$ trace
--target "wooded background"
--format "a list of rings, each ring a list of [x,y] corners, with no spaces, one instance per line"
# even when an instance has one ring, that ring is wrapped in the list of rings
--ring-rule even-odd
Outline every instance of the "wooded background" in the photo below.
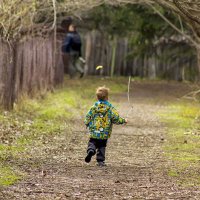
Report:
[[[62,61],[61,45],[65,34],[64,31],[60,31],[62,22],[68,15],[73,15],[82,26],[80,30],[83,40],[84,45],[83,50],[87,62],[85,70],[88,75],[104,75],[108,76],[119,75],[130,75],[139,77],[160,78],[179,80],[195,80],[199,79],[200,69],[200,5],[198,0],[188,1],[190,0],[163,0],[159,1],[153,0],[114,0],[110,1],[92,0],[77,0],[75,3],[70,0],[50,1],[39,1],[33,0],[25,2],[20,0],[16,0],[8,1],[0,0],[0,33],[1,37],[0,44],[0,104],[6,109],[11,109],[21,94],[35,95],[38,91],[43,92],[50,90],[56,85],[62,83],[64,74],[64,67]],[[96,71],[96,65],[104,65],[103,70]],[[159,18],[167,22],[167,26],[156,20]],[[132,25],[132,17],[138,17]],[[167,27],[169,26],[179,34],[176,34]],[[140,5],[145,6],[145,9],[138,7],[135,5]],[[172,17],[172,12],[176,14],[176,18]],[[151,8],[151,12],[146,8]],[[130,10],[134,10],[135,14]]]

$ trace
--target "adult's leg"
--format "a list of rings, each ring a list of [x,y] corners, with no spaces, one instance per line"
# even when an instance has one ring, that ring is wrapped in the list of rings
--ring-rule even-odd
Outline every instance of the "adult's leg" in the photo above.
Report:
[[[84,72],[84,69],[83,68],[80,60],[78,59],[80,58],[76,59],[75,66],[77,71],[81,74],[85,73]]]
[[[71,78],[73,78],[76,72],[76,55],[74,53],[70,53],[69,56],[69,66],[68,64],[69,68],[69,74]]]
[[[80,73],[81,75],[82,78],[84,74],[84,69],[83,69],[81,61],[80,62],[78,53],[75,53],[74,55],[75,57],[74,62],[75,60],[74,64],[76,71]]]

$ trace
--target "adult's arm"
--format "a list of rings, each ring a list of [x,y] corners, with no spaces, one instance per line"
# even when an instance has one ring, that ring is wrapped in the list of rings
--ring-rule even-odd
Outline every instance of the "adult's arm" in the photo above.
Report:
[[[65,53],[69,53],[71,48],[72,40],[72,36],[69,34],[67,34],[66,38],[64,40],[62,47],[62,51]]]

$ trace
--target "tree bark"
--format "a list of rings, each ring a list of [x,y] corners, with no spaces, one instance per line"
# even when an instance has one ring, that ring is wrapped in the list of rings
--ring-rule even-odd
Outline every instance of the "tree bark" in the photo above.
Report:
[[[92,48],[92,40],[90,32],[88,32],[86,36],[86,40],[85,53],[85,57],[86,63],[84,69],[85,76],[86,75],[88,75],[89,65],[90,59]]]
[[[111,69],[111,76],[112,78],[114,74],[115,64],[116,56],[117,42],[117,38],[115,35],[112,42],[112,54]]]
[[[197,49],[197,58],[198,72],[198,82],[200,79],[200,47],[198,48]]]

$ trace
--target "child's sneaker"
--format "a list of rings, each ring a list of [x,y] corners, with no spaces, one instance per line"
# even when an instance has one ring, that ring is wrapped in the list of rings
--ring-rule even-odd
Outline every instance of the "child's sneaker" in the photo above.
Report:
[[[98,161],[97,166],[102,167],[108,166],[102,161],[100,162],[99,163]]]
[[[92,157],[92,156],[95,154],[91,151],[90,150],[85,158],[85,162],[88,163],[90,162]]]

